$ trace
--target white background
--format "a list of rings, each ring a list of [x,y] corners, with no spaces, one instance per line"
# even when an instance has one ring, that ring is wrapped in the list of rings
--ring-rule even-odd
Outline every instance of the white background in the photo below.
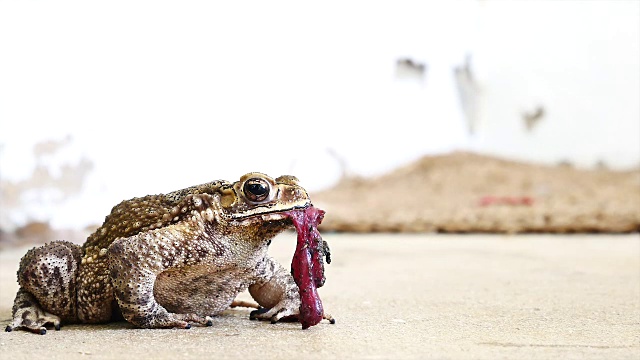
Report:
[[[380,174],[428,153],[468,150],[549,163],[568,160],[586,168],[602,161],[615,168],[637,167],[640,159],[640,1],[421,1],[355,2],[333,1],[318,3],[272,2],[148,1],[0,1],[0,181],[16,183],[31,178],[38,163],[54,178],[86,158],[93,166],[74,197],[44,184],[25,196],[19,208],[4,207],[1,217],[6,227],[30,220],[50,220],[55,227],[80,226],[101,221],[111,207],[122,199],[172,190],[220,178],[232,180],[249,171],[262,171],[271,175],[294,174],[312,191],[334,184],[344,170],[337,158],[343,159],[347,172],[366,176]],[[462,66],[468,56],[473,77],[470,93],[471,112],[464,113],[453,68]],[[427,65],[423,76],[399,77],[396,61],[402,57]],[[546,114],[532,131],[525,131],[522,114],[543,105]],[[56,152],[36,156],[33,145],[49,140],[65,143]],[[469,121],[473,122],[475,133],[469,133]]]

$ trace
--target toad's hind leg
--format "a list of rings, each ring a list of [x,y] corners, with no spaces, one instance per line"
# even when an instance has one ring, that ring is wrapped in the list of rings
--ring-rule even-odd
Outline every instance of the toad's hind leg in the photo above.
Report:
[[[42,334],[46,333],[46,325],[52,325],[58,330],[61,322],[73,322],[77,320],[76,311],[76,277],[79,261],[81,257],[81,249],[77,245],[64,241],[56,241],[37,248],[30,249],[22,259],[18,273],[18,281],[20,288],[15,299],[12,313],[14,321],[4,330],[23,329]]]

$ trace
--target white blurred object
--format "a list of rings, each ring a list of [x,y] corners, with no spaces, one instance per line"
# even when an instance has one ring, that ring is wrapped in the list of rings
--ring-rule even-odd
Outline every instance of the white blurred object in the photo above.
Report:
[[[111,207],[126,198],[169,191],[216,179],[234,180],[250,170],[275,175],[294,173],[310,191],[329,187],[345,173],[368,176],[381,174],[425,154],[466,149],[552,163],[567,159],[586,166],[602,161],[614,168],[635,165],[640,161],[639,2],[470,1],[324,2],[319,6],[292,2],[238,4],[197,1],[182,3],[114,0],[107,3],[76,1],[38,2],[0,2],[0,182],[23,182],[33,177],[38,167],[34,146],[72,137],[42,164],[54,177],[86,160],[92,164],[77,192],[58,202],[56,194],[13,193],[21,199],[20,220],[50,220],[55,228],[100,223]],[[534,119],[539,107],[544,115]]]

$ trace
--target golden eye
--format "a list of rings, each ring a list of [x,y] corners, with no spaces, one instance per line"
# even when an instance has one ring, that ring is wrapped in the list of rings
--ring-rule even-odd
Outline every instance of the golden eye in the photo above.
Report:
[[[268,197],[270,188],[268,182],[262,179],[258,178],[253,178],[246,181],[243,186],[243,190],[247,198],[251,201],[255,202],[259,202],[264,200]]]

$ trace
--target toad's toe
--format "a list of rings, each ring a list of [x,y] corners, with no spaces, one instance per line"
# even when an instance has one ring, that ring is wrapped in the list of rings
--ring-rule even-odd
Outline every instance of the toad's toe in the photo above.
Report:
[[[260,307],[256,310],[251,311],[250,316],[250,320],[256,320],[261,318],[259,317],[263,314],[264,314],[270,310],[271,309]]]
[[[5,328],[6,333],[15,330],[26,330],[34,333],[43,335],[46,334],[47,330],[46,326],[52,326],[59,330],[61,322],[61,318],[45,311],[36,303],[32,302],[24,302],[22,307],[18,307],[14,312],[12,323]]]

